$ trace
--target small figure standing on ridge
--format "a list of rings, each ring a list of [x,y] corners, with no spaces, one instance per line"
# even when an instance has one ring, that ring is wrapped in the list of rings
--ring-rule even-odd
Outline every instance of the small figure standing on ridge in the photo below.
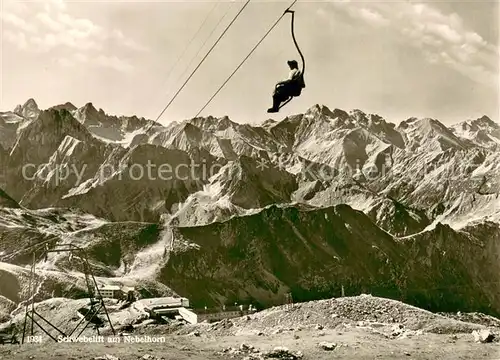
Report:
[[[290,97],[299,96],[302,90],[305,86],[303,79],[302,73],[298,68],[298,64],[296,60],[291,60],[286,62],[290,68],[290,72],[288,78],[284,80],[277,83],[273,95],[273,106],[266,111],[269,113],[274,113],[279,111],[280,104],[284,102],[290,98]]]

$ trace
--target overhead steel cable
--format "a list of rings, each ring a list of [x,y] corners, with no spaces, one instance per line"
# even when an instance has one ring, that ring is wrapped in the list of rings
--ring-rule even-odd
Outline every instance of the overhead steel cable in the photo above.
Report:
[[[231,8],[228,8],[212,30],[201,46],[198,50],[198,51],[190,61],[188,65],[185,69],[181,76],[179,76],[175,82],[177,83],[178,80],[184,77],[184,76],[191,66],[193,62],[198,56],[204,47],[213,34],[217,29],[221,23],[226,17],[230,9]],[[157,122],[155,121],[151,121],[151,122],[144,131],[145,135]]]
[[[265,34],[261,39],[247,55],[243,60],[229,76],[219,88],[212,96],[207,102],[198,112],[195,116],[195,118],[206,108],[215,97],[230,80],[257,48],[269,34],[278,24],[284,16],[288,13],[290,9],[298,0],[294,0],[291,4],[285,11],[276,21]]]
[[[170,69],[166,76],[166,81],[168,81],[173,71],[179,62],[186,53],[189,48],[204,26],[215,9],[219,4],[218,1],[211,9],[208,13],[200,26],[196,32],[189,41],[188,43]]]
[[[215,31],[219,26],[226,16],[229,10],[229,8],[226,12],[218,22],[214,28],[212,30],[204,42],[190,62],[183,73],[182,74],[178,79],[183,78],[186,73],[191,66],[194,61],[198,56],[204,47]]]
[[[203,63],[205,60],[216,46],[232,25],[247,6],[251,0],[247,0],[246,2],[226,28],[219,37],[200,62],[193,71],[166,106],[162,111],[158,117],[156,118],[155,122],[159,121],[158,120],[173,102],[178,95]]]

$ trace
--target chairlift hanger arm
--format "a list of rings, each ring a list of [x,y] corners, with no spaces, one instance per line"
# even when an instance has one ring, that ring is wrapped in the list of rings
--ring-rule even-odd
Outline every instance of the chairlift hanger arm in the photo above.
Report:
[[[294,10],[290,10],[291,6],[289,8],[285,10],[284,14],[291,13],[292,17],[291,18],[291,32],[293,41],[300,56],[302,61],[302,65],[301,76],[303,82],[305,71],[305,59],[295,37],[294,28],[295,12]],[[284,106],[288,104],[293,98],[294,97],[289,97],[287,100],[279,105],[278,109],[280,109]]]
[[[294,10],[290,10],[290,8],[289,8],[285,10],[285,14],[288,13],[292,14],[291,15],[291,32],[293,41],[300,56],[302,61],[302,70],[301,72],[303,76],[305,72],[305,59],[302,53],[298,44],[295,36],[294,29],[295,12]]]

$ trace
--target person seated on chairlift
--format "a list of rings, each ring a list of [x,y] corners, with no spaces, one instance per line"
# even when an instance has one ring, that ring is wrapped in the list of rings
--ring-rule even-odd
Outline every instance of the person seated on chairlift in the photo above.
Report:
[[[301,78],[301,72],[298,68],[298,64],[296,60],[291,60],[286,62],[290,68],[290,72],[288,78],[284,80],[277,83],[273,95],[273,106],[266,112],[271,113],[278,112],[280,104],[285,101],[291,96],[296,96],[300,95],[301,89],[303,88]]]

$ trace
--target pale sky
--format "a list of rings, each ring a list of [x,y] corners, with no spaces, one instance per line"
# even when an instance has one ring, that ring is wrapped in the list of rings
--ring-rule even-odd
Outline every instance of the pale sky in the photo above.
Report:
[[[311,1],[299,0],[293,8],[296,12],[295,31],[297,40],[306,59],[306,86],[301,97],[295,99],[272,118],[279,120],[290,114],[300,113],[317,103],[346,110],[356,109],[378,114],[395,123],[410,117],[434,117],[448,124],[486,115],[499,122],[499,5],[492,1],[429,1],[422,3],[414,1]],[[245,1],[66,1],[62,0],[32,1],[0,0],[2,4],[2,53],[0,111],[7,111],[33,97],[43,109],[69,101],[79,107],[89,102],[111,114],[142,116],[154,120],[227,25],[243,5]],[[252,0],[243,12],[159,121],[164,124],[193,117],[278,18],[291,1]],[[290,35],[290,18],[287,14],[201,115],[228,116],[234,121],[256,123],[268,119],[267,109],[271,104],[271,94],[275,83],[288,75],[287,59],[300,59]],[[182,58],[178,59],[205,19],[205,23]],[[223,19],[200,51],[202,45],[224,15]]]

